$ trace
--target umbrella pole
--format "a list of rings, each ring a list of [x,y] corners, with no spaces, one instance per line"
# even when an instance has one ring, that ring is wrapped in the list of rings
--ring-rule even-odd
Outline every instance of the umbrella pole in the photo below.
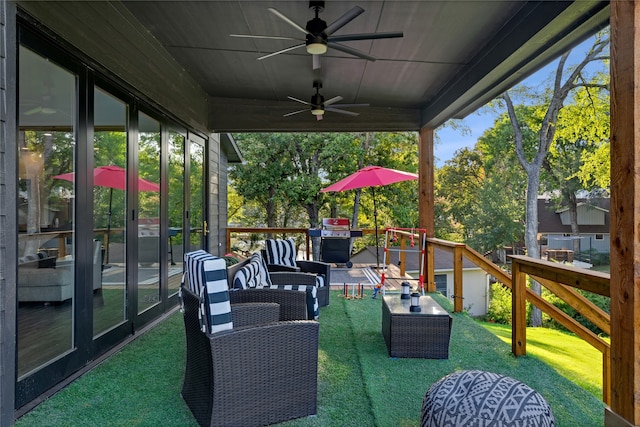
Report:
[[[376,187],[372,186],[373,205],[374,211],[374,220],[375,232],[376,254],[376,267],[379,271],[380,266],[379,265],[379,253],[378,232],[377,213],[377,209],[375,193],[375,188]]]
[[[108,211],[107,213],[108,217],[107,232],[105,239],[106,251],[106,257],[105,264],[109,264],[109,254],[110,232],[111,224],[112,206],[112,202],[113,188],[110,188],[109,205]]]

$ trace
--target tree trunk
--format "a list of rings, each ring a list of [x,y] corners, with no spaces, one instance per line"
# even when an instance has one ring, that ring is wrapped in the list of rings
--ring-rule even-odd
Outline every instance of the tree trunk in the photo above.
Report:
[[[533,258],[540,258],[540,254],[537,237],[538,227],[538,206],[537,201],[540,178],[540,167],[533,167],[529,168],[527,176],[527,191],[525,240],[527,255]],[[530,322],[531,326],[537,327],[542,326],[542,312],[537,308],[532,306]],[[541,285],[534,280],[531,280],[531,289],[539,295],[541,294]]]
[[[314,204],[306,205],[305,207],[309,218],[309,222],[310,228],[319,228],[319,213],[318,202],[314,200]],[[320,237],[311,237],[312,253],[312,260],[320,260]]]
[[[575,258],[575,253],[578,253],[580,250],[579,228],[577,214],[577,199],[575,193],[572,193],[565,195],[565,199],[568,204],[571,230],[571,234],[574,239],[572,239],[572,244],[571,248],[574,252],[574,260]]]

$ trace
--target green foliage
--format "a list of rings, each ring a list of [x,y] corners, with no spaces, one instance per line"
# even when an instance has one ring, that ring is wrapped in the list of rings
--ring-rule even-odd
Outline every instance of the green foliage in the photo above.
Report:
[[[239,259],[237,257],[230,255],[225,255],[221,257],[221,258],[225,260],[225,265],[228,267],[236,264],[239,263]]]
[[[570,306],[563,300],[559,298],[554,294],[543,287],[543,291],[542,295],[544,299],[560,309],[579,323],[596,334],[602,334],[602,331],[590,322],[582,315]],[[610,313],[610,298],[577,289],[577,291],[586,298],[598,307],[607,313]],[[548,316],[543,314],[543,322],[545,326],[558,330],[567,331],[566,328]]]
[[[512,291],[501,283],[493,283],[490,288],[490,301],[486,316],[485,316],[488,321],[500,324],[506,324],[510,325],[512,321]],[[601,334],[601,331],[565,302],[554,294],[543,287],[542,290],[542,297],[549,302],[563,311],[584,326],[597,334]],[[583,296],[607,313],[609,313],[610,298],[584,291],[578,290]],[[547,315],[543,313],[543,325],[550,328],[567,331],[567,329]],[[531,304],[527,301],[527,319],[529,319]]]
[[[364,228],[374,228],[374,216],[372,191],[368,189],[331,193],[320,193],[321,189],[370,164],[413,172],[417,171],[417,134],[413,132],[395,133],[358,133],[242,134],[235,137],[245,160],[244,164],[233,166],[230,171],[230,212],[229,221],[247,226],[268,225],[282,227],[317,227],[320,218],[337,216],[351,218],[357,207],[357,226]],[[381,230],[386,226],[418,227],[417,186],[415,182],[405,182],[375,189],[378,223]],[[353,206],[356,194],[359,201],[358,206]]]
[[[493,128],[486,131],[473,149],[464,148],[457,151],[452,159],[446,162],[444,166],[436,171],[435,193],[438,207],[436,222],[445,229],[448,236],[465,242],[478,251],[484,252],[511,245],[522,240],[523,236],[524,210],[523,200],[526,180],[512,149],[513,131],[506,115],[502,115],[496,121]],[[522,114],[532,114],[533,109],[527,109]]]
[[[490,303],[487,312],[486,317],[489,321],[502,324],[511,324],[512,318],[512,295],[511,290],[501,283],[493,283],[490,288]]]

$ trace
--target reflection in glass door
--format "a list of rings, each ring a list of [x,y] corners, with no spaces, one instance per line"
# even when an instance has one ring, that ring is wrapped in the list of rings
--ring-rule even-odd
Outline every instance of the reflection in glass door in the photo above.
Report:
[[[160,302],[160,212],[160,151],[160,123],[156,120],[143,113],[139,113],[138,170],[138,265],[137,283],[138,313],[141,313]]]
[[[93,333],[95,337],[127,321],[126,254],[126,167],[127,143],[127,107],[125,103],[96,86],[94,98],[94,185],[93,190],[94,244],[92,257],[94,276],[94,290]]]
[[[204,175],[205,157],[204,140],[198,138],[194,135],[190,135],[189,144],[189,215],[190,233],[189,250],[206,249],[205,244],[205,237],[208,232],[204,214],[204,203],[205,199],[204,194]]]
[[[17,375],[19,380],[76,347],[74,334],[75,282],[75,184],[74,180],[76,148],[75,108],[77,76],[24,47],[20,47],[19,86],[18,196],[17,200],[18,234],[17,296],[18,300],[17,339]]]
[[[185,230],[184,221],[185,145],[185,135],[170,129],[168,136],[168,218],[169,260],[170,264],[169,269],[168,294],[170,296],[178,291],[181,280],[184,246],[183,230]]]

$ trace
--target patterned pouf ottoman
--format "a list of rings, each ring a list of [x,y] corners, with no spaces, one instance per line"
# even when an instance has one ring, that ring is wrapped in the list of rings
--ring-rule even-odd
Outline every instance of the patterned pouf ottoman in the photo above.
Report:
[[[479,370],[458,371],[441,379],[430,387],[424,398],[421,414],[421,427],[460,427],[464,426],[485,427],[532,427],[555,426],[554,416],[548,403],[540,394],[525,384],[509,377]]]

